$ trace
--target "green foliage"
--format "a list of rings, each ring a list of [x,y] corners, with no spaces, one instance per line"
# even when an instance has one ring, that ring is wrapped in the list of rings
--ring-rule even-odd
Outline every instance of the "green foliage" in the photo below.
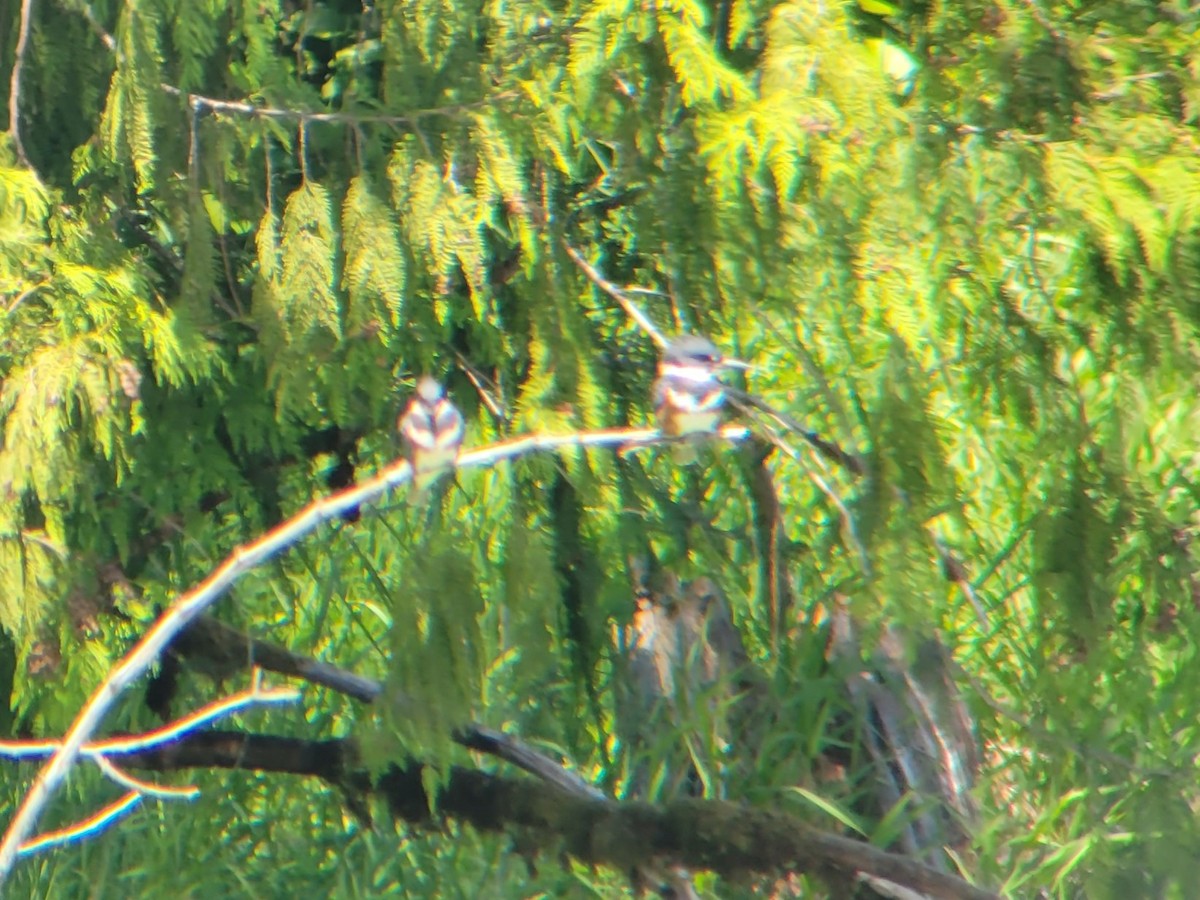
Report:
[[[383,730],[398,741],[400,753],[385,744],[386,754],[373,742],[364,742],[364,756],[373,771],[381,771],[386,764],[406,754],[418,759],[449,757],[453,730],[471,717],[471,700],[478,695],[483,666],[477,635],[484,607],[471,557],[453,545],[449,535],[441,535],[442,541],[429,540],[414,548],[402,567],[390,566],[380,572],[392,591],[390,631],[392,648],[389,675],[381,708]]]
[[[384,327],[390,334],[402,324],[406,267],[397,232],[389,211],[364,176],[359,176],[352,181],[345,198],[342,211],[342,229],[345,257],[345,281],[348,299],[347,328]]]
[[[107,154],[114,159],[131,161],[137,190],[140,194],[152,192],[156,186],[157,153],[156,148],[157,113],[163,105],[161,90],[163,56],[160,41],[160,22],[154,5],[124,7],[116,32],[116,51],[118,61],[101,126]]]
[[[19,106],[28,170],[0,137],[0,624],[18,647],[12,707],[38,733],[57,734],[156,604],[165,604],[239,545],[314,498],[395,459],[394,420],[417,374],[444,377],[475,445],[518,433],[648,423],[654,348],[564,254],[564,240],[634,296],[663,331],[697,330],[757,364],[744,386],[866,461],[859,479],[798,446],[767,461],[782,506],[780,561],[801,612],[773,621],[744,467],[718,442],[687,472],[659,453],[570,453],[458,476],[429,511],[397,501],[329,531],[245,580],[220,614],[276,641],[385,680],[388,699],[371,711],[323,693],[267,720],[272,728],[359,735],[375,768],[403,753],[461,763],[447,735],[466,718],[545,740],[593,781],[620,790],[647,758],[665,795],[685,751],[706,793],[728,792],[885,838],[915,816],[919,798],[867,814],[863,776],[823,785],[812,774],[846,706],[816,622],[824,604],[846,600],[871,638],[885,621],[938,633],[953,652],[986,749],[977,823],[963,869],[1018,896],[1182,896],[1190,889],[1197,669],[1195,547],[1200,171],[1194,148],[1200,89],[1187,4],[917,4],[783,0],[696,2],[398,0],[373,6],[162,0],[126,4],[66,2],[37,8]],[[376,895],[401,881],[412,895],[623,894],[618,876],[545,867],[531,877],[502,841],[354,832],[331,796],[292,784],[207,775],[202,805],[146,809],[98,842],[29,864],[20,877],[65,897],[111,877],[123,893],[278,894],[304,882],[341,896]],[[778,714],[755,748],[724,744],[725,706],[695,703],[640,757],[613,737],[618,674],[609,638],[634,610],[623,561],[651,547],[681,575],[718,580]],[[948,545],[990,614],[984,628],[937,554]],[[145,727],[133,702],[110,725]],[[257,843],[270,838],[277,867],[259,865]],[[96,802],[90,782],[70,800]],[[17,34],[14,6],[0,32]]]

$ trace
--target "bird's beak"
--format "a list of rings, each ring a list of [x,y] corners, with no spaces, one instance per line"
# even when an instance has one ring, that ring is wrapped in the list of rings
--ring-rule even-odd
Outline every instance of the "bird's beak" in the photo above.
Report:
[[[720,363],[721,367],[735,368],[745,370],[751,370],[755,368],[752,364],[737,359],[729,358],[723,358]]]

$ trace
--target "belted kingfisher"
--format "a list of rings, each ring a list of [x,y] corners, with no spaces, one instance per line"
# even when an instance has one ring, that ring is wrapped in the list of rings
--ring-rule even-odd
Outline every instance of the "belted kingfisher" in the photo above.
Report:
[[[680,438],[715,431],[719,425],[726,396],[725,387],[716,377],[718,371],[723,367],[749,368],[748,364],[739,360],[724,357],[715,345],[705,338],[697,335],[682,335],[671,340],[663,351],[654,388],[655,413],[660,431],[667,436]],[[695,461],[695,449],[685,443],[676,447],[674,455],[677,462],[683,463]]]
[[[453,466],[463,441],[465,426],[461,413],[445,395],[443,387],[434,379],[427,376],[418,381],[416,393],[397,423],[413,471],[411,499],[416,500],[446,470]]]

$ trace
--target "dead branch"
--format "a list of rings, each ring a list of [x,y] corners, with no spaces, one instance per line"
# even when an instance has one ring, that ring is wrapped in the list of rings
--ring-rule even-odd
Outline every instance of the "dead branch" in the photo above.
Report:
[[[999,896],[901,855],[888,853],[855,840],[819,831],[792,816],[724,801],[681,799],[659,806],[643,803],[621,803],[576,795],[537,781],[508,778],[453,766],[431,805],[419,762],[389,769],[372,785],[358,768],[356,747],[348,740],[311,741],[266,735],[206,731],[125,759],[127,765],[161,771],[198,767],[242,769],[319,777],[337,784],[351,783],[384,794],[392,814],[414,826],[436,826],[444,819],[455,819],[481,831],[532,834],[537,845],[550,852],[564,851],[583,864],[611,866],[625,872],[669,862],[695,870],[709,870],[730,879],[804,872],[839,882],[859,880],[861,876],[893,882],[931,897],[947,900],[996,900]]]

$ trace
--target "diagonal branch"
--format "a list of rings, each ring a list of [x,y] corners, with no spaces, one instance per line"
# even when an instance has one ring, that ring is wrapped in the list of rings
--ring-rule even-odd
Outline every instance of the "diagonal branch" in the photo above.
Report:
[[[111,53],[119,55],[115,38],[104,27],[91,5],[85,0],[67,0],[66,5],[73,10],[83,15],[96,35]]]
[[[194,799],[200,795],[200,790],[192,784],[180,787],[154,784],[134,778],[123,771],[104,756],[96,756],[95,761],[103,773],[112,781],[144,797],[155,797],[159,799]]]
[[[461,746],[502,759],[568,794],[592,800],[606,800],[605,794],[586,781],[576,773],[565,768],[512,736],[473,723],[455,731],[453,738]]]
[[[302,679],[310,683],[320,685],[365,703],[371,703],[383,693],[383,685],[379,682],[334,665],[299,654],[277,644],[253,638],[241,631],[205,615],[201,616],[178,635],[168,647],[168,652],[177,653],[186,660],[199,657],[203,668],[217,668],[225,678],[240,670],[259,669]],[[578,775],[513,736],[476,723],[469,723],[453,731],[452,739],[465,748],[496,757],[570,793],[603,800],[605,795]],[[118,746],[127,753],[140,748],[109,741],[88,746]]]
[[[334,665],[294,652],[284,646],[257,638],[207,615],[198,617],[172,639],[166,651],[194,668],[209,674],[219,681],[240,672],[259,669],[302,680],[367,703],[372,702],[383,691],[379,682]]]
[[[735,406],[745,413],[752,409],[762,409],[788,430],[796,431],[805,437],[813,451],[810,455],[821,472],[812,467],[804,466],[807,476],[836,509],[843,524],[844,537],[857,553],[863,573],[868,578],[872,577],[872,567],[869,555],[859,533],[857,521],[846,504],[822,473],[829,474],[820,451],[821,447],[830,448],[845,456],[847,467],[853,469],[851,464],[857,460],[834,445],[825,442],[812,432],[805,431],[788,417],[774,411],[769,405],[747,393],[727,387]],[[766,429],[768,438],[785,456],[804,465],[799,453],[786,441],[775,427],[767,425]],[[759,420],[758,424],[766,424]]]
[[[363,484],[351,487],[309,505],[291,519],[235,551],[202,582],[178,598],[93,693],[62,742],[61,746],[42,771],[11,821],[0,848],[0,886],[12,870],[21,843],[33,829],[46,804],[61,785],[85,742],[91,737],[118,696],[147,671],[176,634],[195,619],[243,575],[292,546],[322,524],[411,481],[411,467],[404,461],[393,464]],[[559,435],[528,435],[460,455],[456,465],[459,469],[489,466],[537,451],[658,444],[666,440],[657,429],[612,429]],[[743,440],[749,435],[746,428],[726,426],[719,435],[728,440]]]
[[[660,349],[665,348],[668,342],[666,338],[639,307],[632,301],[627,292],[609,280],[578,251],[564,239],[561,243],[567,254],[593,284],[618,302],[627,315],[649,336]]]
[[[794,418],[774,408],[764,400],[752,394],[726,385],[726,390],[736,406],[746,411],[753,409],[762,413],[786,430],[799,436],[821,456],[841,466],[856,476],[861,476],[867,473],[866,465],[861,457],[850,452],[816,432],[806,428]]]
[[[22,845],[19,850],[20,856],[27,856],[43,850],[54,848],[95,835],[137,807],[143,797],[140,791],[130,791],[118,800],[89,817],[66,828],[45,834]]]

